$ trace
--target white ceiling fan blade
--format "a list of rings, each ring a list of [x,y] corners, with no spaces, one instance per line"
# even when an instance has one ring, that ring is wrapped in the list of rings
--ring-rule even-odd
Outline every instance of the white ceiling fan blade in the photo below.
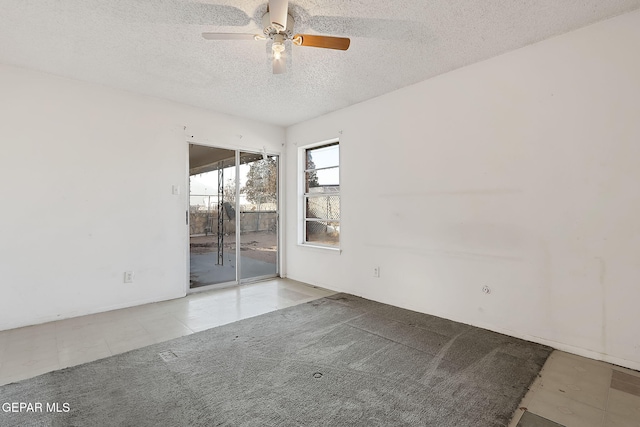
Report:
[[[273,66],[273,74],[284,74],[286,71],[286,60],[284,56],[281,56],[281,57],[277,59],[274,57],[272,62]]]
[[[202,37],[208,40],[258,40],[262,37],[259,35],[239,33],[212,33],[206,32],[202,33]]]
[[[271,22],[279,31],[284,31],[287,27],[288,4],[288,0],[269,0],[269,14]]]

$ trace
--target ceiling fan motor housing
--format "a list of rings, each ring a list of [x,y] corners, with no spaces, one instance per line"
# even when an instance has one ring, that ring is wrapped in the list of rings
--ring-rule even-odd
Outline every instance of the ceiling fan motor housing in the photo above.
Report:
[[[278,29],[272,25],[269,12],[266,12],[262,19],[262,23],[264,28],[263,32],[266,37],[273,40],[276,34],[284,35],[286,40],[293,38],[293,33],[294,19],[291,15],[287,15],[287,26],[285,30],[278,32]]]

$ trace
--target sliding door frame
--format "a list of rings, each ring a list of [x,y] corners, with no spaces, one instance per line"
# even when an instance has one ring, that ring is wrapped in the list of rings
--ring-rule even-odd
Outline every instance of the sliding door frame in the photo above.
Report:
[[[187,294],[202,292],[217,289],[227,288],[274,278],[281,277],[281,258],[282,244],[281,232],[282,228],[281,202],[282,181],[281,166],[282,153],[262,151],[253,148],[242,148],[220,144],[211,144],[188,139],[185,144],[186,158],[185,189],[186,198],[186,225],[185,229],[186,237],[186,275],[185,286]],[[190,287],[191,256],[190,251],[190,227],[189,218],[190,206],[190,170],[189,145],[196,145],[205,147],[223,149],[235,152],[235,180],[236,184],[235,193],[235,199],[236,225],[235,230],[236,248],[235,252],[236,266],[235,270],[236,280],[193,288]],[[276,172],[277,186],[276,196],[277,200],[276,219],[276,239],[277,243],[276,268],[275,274],[249,278],[241,280],[241,264],[240,247],[241,243],[240,208],[240,152],[252,154],[263,154],[277,157],[277,168]]]
[[[281,209],[280,201],[281,183],[280,167],[281,156],[278,154],[274,154],[264,151],[265,152],[246,150],[238,150],[236,159],[239,161],[239,152],[251,154],[264,154],[267,156],[271,156],[276,157],[276,240],[277,244],[276,259],[276,270],[274,274],[259,276],[244,279],[240,278],[242,270],[238,269],[239,284],[251,283],[269,279],[276,277],[280,277],[281,243],[280,235],[281,231],[280,215]],[[237,185],[237,195],[236,199],[237,203],[236,212],[240,215],[239,192],[239,185]],[[241,243],[240,236],[241,227],[238,225],[236,236],[239,248]],[[237,168],[237,183],[239,183],[239,168]],[[241,261],[238,250],[238,260],[237,265],[240,265]]]

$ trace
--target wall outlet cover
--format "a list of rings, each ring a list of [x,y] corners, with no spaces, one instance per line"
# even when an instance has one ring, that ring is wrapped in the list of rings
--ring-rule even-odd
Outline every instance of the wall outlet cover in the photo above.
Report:
[[[126,271],[124,274],[124,283],[133,283],[134,279],[134,272],[132,271]]]

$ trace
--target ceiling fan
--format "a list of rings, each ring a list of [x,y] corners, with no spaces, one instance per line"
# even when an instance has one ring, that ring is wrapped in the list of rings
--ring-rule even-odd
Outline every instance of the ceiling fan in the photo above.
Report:
[[[294,19],[288,12],[288,0],[269,0],[267,11],[262,19],[263,28],[263,34],[223,33],[216,33],[206,32],[201,35],[208,40],[273,40],[272,49],[273,56],[272,60],[273,74],[283,74],[286,70],[286,62],[284,58],[285,48],[284,41],[291,40],[294,45],[341,50],[348,50],[350,43],[350,38],[304,34],[293,34]]]

